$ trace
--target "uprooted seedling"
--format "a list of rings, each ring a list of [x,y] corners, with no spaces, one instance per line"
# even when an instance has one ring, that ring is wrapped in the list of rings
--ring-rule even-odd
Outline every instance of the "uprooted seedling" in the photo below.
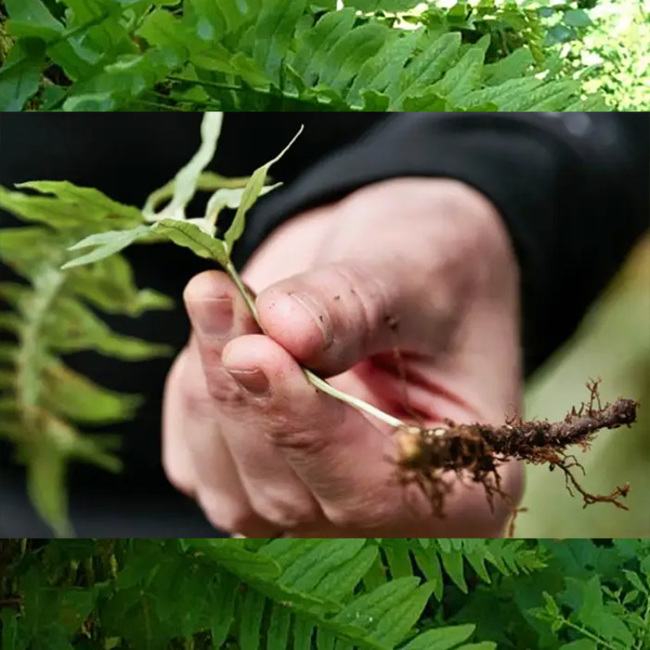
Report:
[[[451,490],[453,483],[445,479],[445,473],[452,472],[462,479],[469,475],[474,482],[482,484],[491,507],[497,494],[516,510],[511,498],[502,488],[498,469],[506,460],[517,459],[536,464],[547,463],[552,468],[558,467],[564,472],[569,490],[575,490],[582,495],[585,505],[598,502],[609,502],[626,509],[621,500],[628,492],[628,486],[618,487],[611,494],[603,496],[592,495],[582,488],[573,470],[582,468],[577,459],[566,451],[570,445],[579,444],[586,450],[598,429],[630,425],[635,419],[637,403],[622,398],[611,405],[601,406],[598,394],[598,382],[589,383],[590,400],[577,411],[573,409],[562,422],[554,423],[513,419],[500,426],[481,424],[457,424],[447,420],[444,426],[431,429],[414,427],[362,400],[339,390],[311,371],[303,367],[306,379],[317,389],[364,412],[390,426],[397,434],[399,457],[397,464],[399,480],[405,483],[416,481],[430,498],[436,515],[443,516],[445,495]],[[268,173],[271,167],[288,149],[258,169],[245,182],[232,182],[204,171],[215,154],[223,116],[217,113],[206,113],[201,128],[202,144],[195,156],[171,181],[151,195],[141,214],[143,222],[130,229],[94,234],[73,246],[70,250],[93,249],[79,257],[66,262],[65,269],[99,261],[114,254],[139,240],[148,241],[165,238],[219,264],[229,275],[242,295],[255,320],[259,322],[253,295],[241,279],[231,260],[232,248],[245,231],[247,214],[261,195],[273,190],[277,185],[268,185]],[[186,210],[197,191],[214,190],[203,217],[187,219]],[[217,222],[221,211],[226,208],[237,210],[233,220],[221,239]],[[56,183],[39,183],[38,187],[46,191],[56,191]],[[388,323],[392,330],[396,323]]]
[[[577,409],[573,407],[563,420],[558,422],[538,421],[526,421],[520,416],[506,420],[503,425],[476,424],[457,424],[450,420],[445,420],[445,426],[430,428],[407,426],[398,428],[399,458],[397,462],[400,480],[405,483],[417,482],[429,497],[437,516],[444,516],[444,502],[453,485],[444,475],[452,471],[459,479],[470,475],[471,481],[483,485],[491,508],[496,494],[511,503],[510,496],[502,490],[498,467],[508,460],[519,460],[534,464],[548,464],[551,471],[558,467],[564,474],[568,491],[573,495],[575,490],[581,495],[585,506],[600,502],[609,502],[622,509],[629,509],[622,501],[630,491],[628,483],[616,488],[608,495],[592,495],[582,487],[576,476],[576,470],[585,470],[574,455],[566,451],[571,445],[578,445],[587,451],[598,430],[629,426],[635,421],[638,403],[630,399],[619,398],[614,403],[602,405],[598,391],[600,379],[587,384],[590,394],[589,400]]]

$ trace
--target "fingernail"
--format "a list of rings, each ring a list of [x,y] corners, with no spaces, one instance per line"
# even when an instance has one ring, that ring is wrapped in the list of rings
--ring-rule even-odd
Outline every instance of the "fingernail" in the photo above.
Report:
[[[234,321],[233,305],[231,297],[218,298],[198,301],[189,304],[188,307],[191,313],[193,323],[205,337],[224,338],[229,334],[232,329]]]
[[[300,307],[306,311],[322,333],[323,341],[323,349],[327,350],[333,342],[333,330],[331,320],[327,310],[315,299],[309,294],[297,292],[289,295]]]
[[[259,369],[248,370],[234,369],[228,369],[229,373],[237,383],[241,387],[250,394],[258,397],[265,396],[270,394],[270,384],[268,379],[264,373]]]

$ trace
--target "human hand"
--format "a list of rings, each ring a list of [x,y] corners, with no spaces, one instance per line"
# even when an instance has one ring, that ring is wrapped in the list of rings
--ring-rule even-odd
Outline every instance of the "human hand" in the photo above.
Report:
[[[298,537],[481,537],[501,535],[512,506],[520,500],[523,482],[520,465],[511,462],[500,466],[501,487],[512,499],[511,504],[496,496],[494,511],[489,508],[483,486],[456,479],[445,501],[445,518],[434,517],[431,504],[416,484],[402,484],[396,477],[396,443],[389,427],[314,388],[306,379],[299,363],[326,377],[331,384],[405,420],[415,413],[421,424],[432,427],[444,421],[500,423],[520,405],[519,284],[517,264],[500,217],[486,198],[460,182],[441,179],[402,178],[370,185],[334,204],[314,209],[283,224],[260,246],[242,275],[254,292],[263,335],[231,280],[222,272],[204,272],[190,282],[184,295],[193,330],[190,342],[177,359],[168,378],[164,405],[163,464],[172,484],[195,498],[215,527],[251,537],[272,537],[282,534]],[[393,347],[398,348],[402,364],[396,363]]]

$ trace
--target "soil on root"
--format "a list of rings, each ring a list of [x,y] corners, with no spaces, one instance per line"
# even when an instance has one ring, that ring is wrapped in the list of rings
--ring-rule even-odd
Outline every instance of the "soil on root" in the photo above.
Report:
[[[493,508],[494,496],[498,495],[512,505],[513,515],[517,512],[509,495],[502,490],[498,468],[506,460],[521,460],[534,464],[548,464],[551,470],[558,468],[564,473],[568,490],[573,496],[574,490],[581,495],[585,506],[599,502],[609,502],[622,509],[629,509],[622,501],[629,493],[629,485],[618,486],[609,495],[593,495],[584,489],[576,477],[576,470],[585,471],[577,458],[566,451],[569,446],[579,444],[585,451],[599,430],[629,426],[635,421],[638,403],[630,399],[618,399],[614,403],[602,405],[598,390],[600,379],[587,384],[590,394],[589,400],[578,409],[574,407],[561,422],[526,421],[519,417],[508,420],[501,426],[482,424],[457,424],[450,420],[445,420],[445,426],[429,429],[411,426],[399,429],[397,436],[400,455],[398,460],[399,478],[404,483],[417,482],[430,499],[436,516],[443,517],[445,496],[450,492],[452,483],[443,479],[444,472],[454,471],[458,477],[469,474],[472,481],[483,485],[489,504]]]

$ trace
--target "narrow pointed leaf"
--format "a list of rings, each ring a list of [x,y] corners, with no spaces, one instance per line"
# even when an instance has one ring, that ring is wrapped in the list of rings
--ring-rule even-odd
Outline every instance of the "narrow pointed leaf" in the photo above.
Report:
[[[451,650],[468,639],[474,632],[476,625],[470,624],[465,625],[449,626],[427,631],[419,635],[402,649],[404,650]]]
[[[301,126],[298,132],[285,148],[274,158],[270,161],[256,170],[252,175],[244,191],[240,205],[230,227],[225,234],[225,240],[228,251],[231,251],[234,243],[240,238],[244,231],[246,216],[259,197],[264,187],[266,178],[271,166],[281,159],[293,144],[302,132],[304,127]]]
[[[153,230],[157,233],[165,236],[178,245],[189,248],[197,255],[203,258],[215,260],[225,267],[228,263],[229,258],[223,242],[208,234],[197,225],[186,221],[179,221],[171,219],[164,219],[153,226]]]
[[[91,247],[96,247],[92,252],[72,260],[63,265],[62,269],[68,269],[88,264],[102,260],[111,256],[126,248],[139,239],[146,236],[150,233],[151,227],[146,225],[141,225],[134,229],[122,231],[114,231],[90,235],[70,248],[70,250],[76,250]]]
[[[240,618],[239,640],[241,650],[259,650],[260,646],[261,627],[266,601],[265,597],[254,589],[248,589],[243,596],[243,601],[241,605]]]

